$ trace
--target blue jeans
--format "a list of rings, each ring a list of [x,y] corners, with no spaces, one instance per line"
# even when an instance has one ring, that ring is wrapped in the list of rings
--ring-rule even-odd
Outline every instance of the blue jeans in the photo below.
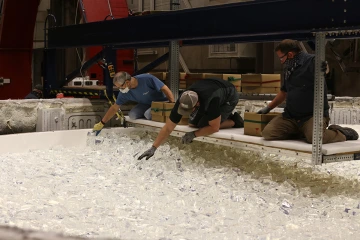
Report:
[[[146,119],[151,120],[151,105],[143,104],[137,104],[136,106],[132,108],[128,114],[129,118],[132,120],[143,118],[145,117]]]

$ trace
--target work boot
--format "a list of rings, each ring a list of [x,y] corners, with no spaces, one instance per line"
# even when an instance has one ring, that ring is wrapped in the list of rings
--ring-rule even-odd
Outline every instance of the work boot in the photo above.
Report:
[[[330,130],[336,130],[340,131],[344,136],[345,134],[346,140],[357,140],[359,136],[358,135],[358,134],[354,129],[346,127],[342,127],[338,125],[331,125],[327,128]]]
[[[234,121],[235,125],[234,124],[233,128],[243,128],[244,126],[244,121],[238,112],[236,112],[229,118]]]

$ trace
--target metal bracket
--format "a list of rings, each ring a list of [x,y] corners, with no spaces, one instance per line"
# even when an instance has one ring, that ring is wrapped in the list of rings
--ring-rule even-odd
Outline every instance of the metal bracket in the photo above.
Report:
[[[347,72],[347,68],[342,59],[340,55],[332,48],[330,48],[330,49],[338,63],[343,73]]]
[[[182,1],[184,4],[186,8],[192,8],[192,6],[190,2],[188,1],[190,0],[182,0]]]
[[[190,71],[184,59],[183,58],[182,54],[180,52],[179,55],[179,61],[181,66],[185,73],[189,74],[190,72]]]
[[[5,84],[9,84],[10,83],[10,79],[5,79],[2,77],[0,77],[0,86],[4,85]]]
[[[169,87],[172,92],[174,96],[174,99],[178,99],[179,91],[179,43],[176,41],[171,41],[170,44],[170,58],[169,81]]]
[[[350,161],[354,160],[354,154],[345,154],[343,155],[337,155],[323,156],[323,163],[330,163],[339,162]]]

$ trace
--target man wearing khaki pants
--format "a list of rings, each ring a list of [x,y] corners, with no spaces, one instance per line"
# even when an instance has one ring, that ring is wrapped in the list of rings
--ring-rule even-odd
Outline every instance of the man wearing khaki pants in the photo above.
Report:
[[[315,56],[301,51],[296,40],[285,39],[275,49],[276,53],[280,60],[285,66],[284,71],[284,82],[279,92],[272,102],[258,112],[260,114],[267,114],[274,108],[286,100],[286,106],[283,113],[271,120],[261,133],[265,140],[280,140],[305,138],[306,142],[312,143],[313,130],[314,86],[315,62]],[[358,140],[358,134],[354,129],[342,127],[338,125],[332,125],[327,128],[329,121],[329,107],[327,99],[326,82],[325,84],[324,100],[323,135],[323,144],[329,143],[340,142],[348,140]],[[322,70],[326,75],[327,69],[327,63],[323,62],[322,66]]]

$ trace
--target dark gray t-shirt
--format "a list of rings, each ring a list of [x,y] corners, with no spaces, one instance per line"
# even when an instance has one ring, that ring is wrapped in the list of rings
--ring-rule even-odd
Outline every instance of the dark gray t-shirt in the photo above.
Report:
[[[235,96],[236,92],[235,88],[233,84],[227,81],[220,79],[212,78],[214,79],[203,79],[196,82],[186,90],[191,90],[197,93],[199,99],[200,107],[197,114],[207,115],[209,121],[213,120],[220,116],[221,112],[221,106],[232,100]],[[179,98],[175,104],[171,112],[170,116],[170,120],[175,123],[178,123],[181,119],[182,116],[177,112],[179,105]]]
[[[289,66],[285,67],[284,72],[284,82],[281,88],[282,91],[287,92],[286,102],[286,106],[284,110],[283,116],[286,118],[293,118],[297,120],[305,121],[309,119],[313,116],[314,100],[315,66],[315,56],[311,54],[304,53],[300,52],[292,61]],[[324,117],[329,117],[329,107],[327,97],[327,89],[326,82],[324,82]]]

